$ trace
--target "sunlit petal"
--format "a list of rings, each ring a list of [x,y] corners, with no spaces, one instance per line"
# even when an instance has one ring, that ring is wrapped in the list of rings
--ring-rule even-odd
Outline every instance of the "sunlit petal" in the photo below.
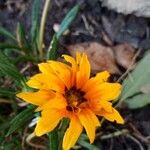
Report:
[[[53,109],[65,109],[67,105],[67,103],[65,99],[62,95],[57,93],[55,97],[56,98],[54,98],[43,105],[37,108],[36,111],[46,110]]]
[[[49,64],[59,79],[65,84],[68,89],[71,87],[71,76],[72,74],[71,67],[66,64],[60,62],[52,61],[48,61]]]
[[[18,97],[29,103],[36,105],[39,105],[40,106],[46,103],[50,100],[54,98],[55,97],[55,93],[51,91],[45,90],[41,90],[37,92],[26,92],[18,93],[17,96]]]
[[[102,82],[106,82],[110,75],[107,71],[102,71],[104,72],[97,73],[95,77],[90,78],[83,87],[82,90],[86,92],[90,91],[93,87],[102,83]]]
[[[83,53],[83,54],[80,61],[79,66],[79,70],[76,75],[76,85],[78,89],[82,88],[83,86],[88,80],[90,76],[90,64],[88,60],[87,55]]]
[[[88,109],[84,109],[86,110],[82,110],[78,115],[79,119],[81,123],[84,127],[90,140],[90,143],[93,143],[95,137],[95,133],[96,127],[100,126],[100,123],[98,119],[94,113],[90,110]]]
[[[40,136],[49,132],[53,130],[58,124],[60,120],[64,117],[63,112],[62,110],[52,109],[48,110],[43,110],[42,113],[41,118],[39,119],[35,129],[35,134],[38,136]]]
[[[73,116],[70,118],[70,123],[69,127],[66,132],[64,136],[63,143],[63,149],[66,150],[70,150],[71,147],[75,144],[79,137],[81,133],[83,128],[78,119],[75,115],[71,115]]]
[[[120,124],[124,124],[124,120],[123,119],[117,110],[113,108],[113,111],[110,113],[105,111],[101,111],[97,113],[98,115],[102,116],[108,120],[112,122],[115,121]]]

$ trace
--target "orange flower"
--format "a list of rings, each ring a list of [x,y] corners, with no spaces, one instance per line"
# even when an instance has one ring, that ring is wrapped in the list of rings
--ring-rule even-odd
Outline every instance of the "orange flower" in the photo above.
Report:
[[[121,87],[120,83],[108,83],[107,80],[110,74],[106,71],[99,73],[94,77],[90,78],[90,65],[86,54],[84,53],[82,54],[77,52],[75,59],[67,55],[62,55],[66,61],[66,63],[59,62],[50,60],[46,63],[39,64],[39,69],[41,73],[35,75],[26,83],[33,88],[40,89],[36,92],[23,92],[16,95],[21,98],[27,102],[38,106],[37,111],[41,111],[41,116],[36,126],[35,133],[38,137],[53,130],[59,123],[62,118],[66,117],[70,119],[70,123],[68,128],[64,136],[63,143],[63,149],[68,150],[75,144],[82,131],[84,127],[91,143],[94,141],[96,127],[100,126],[100,123],[96,115],[101,116],[105,118],[110,121],[115,121],[123,125],[124,121],[116,109],[113,108],[111,101],[115,99],[119,96]]]

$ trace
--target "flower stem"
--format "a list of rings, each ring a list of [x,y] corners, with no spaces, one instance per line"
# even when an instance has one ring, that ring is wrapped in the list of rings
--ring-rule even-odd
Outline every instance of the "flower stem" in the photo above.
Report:
[[[39,37],[39,45],[38,50],[39,48],[39,55],[41,56],[39,56],[42,61],[43,57],[43,44],[44,32],[46,20],[47,16],[50,3],[51,0],[46,0],[45,3],[42,15],[40,28]]]

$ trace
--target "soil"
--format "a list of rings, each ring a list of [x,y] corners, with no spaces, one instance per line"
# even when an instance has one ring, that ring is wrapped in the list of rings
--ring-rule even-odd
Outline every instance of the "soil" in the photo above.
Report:
[[[127,42],[133,47],[137,49],[142,49],[144,52],[150,49],[150,19],[147,18],[137,17],[131,14],[126,16],[117,13],[101,6],[101,2],[98,0],[51,0],[51,8],[49,12],[47,21],[46,25],[45,36],[45,43],[47,47],[51,40],[54,33],[53,26],[58,23],[59,24],[67,13],[75,4],[80,3],[80,11],[74,22],[72,24],[70,28],[70,34],[60,39],[60,53],[66,52],[65,48],[64,48],[66,44],[73,44],[88,41],[94,41],[103,42],[102,36],[102,32],[106,33],[112,41],[114,45]],[[150,135],[150,115],[149,106],[140,109],[134,110],[124,109],[120,111],[124,117],[126,121],[125,126],[117,126],[118,128],[123,129],[127,129],[133,134],[136,139],[132,139],[127,137],[123,135],[106,139],[105,140],[98,136],[96,139],[95,143],[100,149],[105,150],[142,150],[142,148],[145,150],[150,150],[150,146],[149,142],[146,137]],[[0,26],[4,27],[15,34],[16,26],[19,21],[25,26],[26,32],[30,31],[31,23],[31,18],[32,0],[0,0]],[[110,126],[109,122],[104,122],[104,123],[99,132],[102,132],[102,136],[110,133],[116,131],[116,124]],[[44,0],[41,0],[41,7],[39,12],[40,16],[43,8]],[[1,42],[5,41],[4,37],[0,37]]]

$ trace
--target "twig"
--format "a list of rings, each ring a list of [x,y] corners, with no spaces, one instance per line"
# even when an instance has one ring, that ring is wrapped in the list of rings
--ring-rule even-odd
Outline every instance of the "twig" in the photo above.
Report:
[[[8,100],[1,98],[0,99],[0,103],[4,103],[11,104],[12,102]]]
[[[51,0],[46,0],[45,3],[42,15],[40,28],[39,37],[39,48],[38,46],[40,58],[42,61],[43,57],[43,44],[44,32],[46,20],[47,16],[50,3]]]
[[[33,147],[38,149],[45,150],[46,150],[46,147],[42,145],[35,143],[31,142],[31,140],[35,137],[35,133],[34,132],[29,135],[28,136],[26,139],[27,144],[28,144]]]
[[[130,132],[126,129],[124,129],[120,131],[117,131],[113,133],[106,135],[101,136],[100,139],[102,140],[109,139],[115,137],[119,137],[117,136],[128,134]]]
[[[133,131],[133,135],[143,142],[147,144],[150,142],[148,138],[148,135],[147,137],[143,136],[139,130],[137,130],[137,128],[131,123],[129,123],[130,126],[134,132]]]
[[[141,143],[134,137],[128,134],[125,136],[129,138],[133,141],[139,146],[140,150],[144,150],[144,149]]]

